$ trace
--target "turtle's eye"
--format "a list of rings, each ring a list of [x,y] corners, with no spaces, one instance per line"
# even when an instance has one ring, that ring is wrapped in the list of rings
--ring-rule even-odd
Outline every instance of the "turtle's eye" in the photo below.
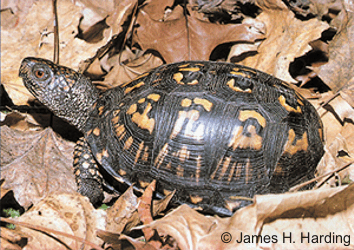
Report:
[[[49,68],[45,65],[43,65],[37,64],[39,65],[34,65],[33,70],[32,68],[32,73],[33,77],[37,79],[38,80],[42,81],[46,81],[51,76],[51,72]]]
[[[45,72],[42,70],[36,70],[34,73],[37,78],[41,79],[45,76]]]

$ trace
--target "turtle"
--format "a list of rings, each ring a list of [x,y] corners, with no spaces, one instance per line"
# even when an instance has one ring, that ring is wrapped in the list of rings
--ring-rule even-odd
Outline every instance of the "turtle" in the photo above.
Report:
[[[28,90],[57,116],[66,120],[83,133],[75,147],[73,159],[73,167],[79,192],[88,197],[93,204],[102,202],[104,192],[119,192],[133,184],[136,191],[143,191],[152,181],[156,180],[156,197],[161,198],[175,192],[171,204],[187,204],[204,212],[224,216],[230,216],[238,209],[252,203],[251,199],[255,194],[282,193],[288,191],[290,187],[314,177],[316,167],[324,152],[323,127],[321,120],[314,107],[289,84],[264,72],[248,67],[226,62],[200,61],[185,61],[162,65],[145,73],[126,83],[103,92],[99,91],[87,77],[67,67],[58,65],[46,59],[28,57],[23,60],[18,73]]]

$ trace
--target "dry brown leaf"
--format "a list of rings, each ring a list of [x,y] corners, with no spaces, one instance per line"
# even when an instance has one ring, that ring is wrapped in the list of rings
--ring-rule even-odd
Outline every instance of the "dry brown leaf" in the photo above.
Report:
[[[1,81],[14,104],[19,105],[27,104],[28,100],[33,100],[33,98],[22,84],[22,80],[18,76],[18,71],[22,58],[29,56],[34,56],[51,59],[53,58],[53,22],[52,1],[46,0],[44,1],[34,1],[33,5],[29,8],[26,15],[21,15],[21,19],[18,20],[18,25],[11,29],[4,28],[5,23],[1,22]],[[84,8],[78,6],[70,0],[63,0],[58,3],[59,28],[60,44],[60,60],[61,64],[74,68],[78,67],[80,61],[92,57],[95,53],[96,49],[102,46],[107,42],[109,38],[105,38],[97,44],[90,44],[82,40],[75,38],[78,33],[78,27],[81,15]],[[22,5],[17,5],[18,10],[22,8]]]
[[[22,132],[10,129],[6,126],[1,126],[1,178],[6,181],[2,188],[13,190],[16,199],[20,205],[26,208],[54,191],[63,192],[73,192],[77,189],[72,171],[72,158],[74,143],[65,141],[57,136],[50,128],[37,132]]]
[[[86,240],[97,245],[102,244],[102,242],[96,235],[96,229],[105,229],[105,212],[102,210],[95,210],[87,198],[77,194],[60,194],[58,195],[50,195],[35,205],[20,217],[16,220],[23,222],[29,223],[32,225],[39,226],[63,232]],[[29,235],[29,240],[25,249],[69,249],[92,249],[87,244],[84,248],[84,243],[61,235],[57,235],[54,233],[49,233],[49,234],[21,227],[21,231]]]
[[[354,76],[354,67],[353,54],[354,48],[352,42],[354,38],[354,14],[353,10],[350,10],[350,7],[346,6],[346,10],[343,9],[342,11],[336,19],[337,22],[340,23],[337,33],[332,40],[329,45],[329,59],[328,63],[317,68],[315,70],[320,78],[335,92],[339,90],[349,82]]]
[[[250,24],[237,24],[221,25],[208,22],[199,19],[194,16],[193,11],[190,12],[191,16],[184,16],[182,8],[176,7],[173,11],[178,13],[179,18],[174,20],[169,20],[164,22],[151,19],[148,13],[143,9],[140,10],[137,21],[140,26],[134,30],[133,41],[139,44],[143,50],[147,50],[151,49],[159,52],[163,59],[168,63],[186,60],[208,60],[213,49],[220,44],[230,42],[249,42],[251,43],[263,38],[263,34]]]
[[[109,88],[117,86],[130,81],[139,75],[161,65],[163,63],[160,58],[151,54],[145,54],[135,59],[128,59],[128,63],[120,64],[118,61],[113,68],[105,77],[104,85]],[[129,58],[133,58],[132,54]],[[118,55],[116,59],[120,59]],[[123,53],[126,54],[128,53]]]
[[[273,75],[287,82],[295,82],[288,72],[290,62],[292,62],[295,58],[300,56],[311,50],[310,42],[321,37],[321,33],[329,27],[325,22],[318,21],[317,19],[311,19],[304,22],[294,17],[294,13],[289,10],[281,0],[268,0],[262,1],[260,0],[255,3],[264,11],[255,19],[264,23],[266,27],[266,38],[258,48],[258,52],[255,56],[249,57],[239,63],[248,66],[253,67]]]
[[[123,231],[127,232],[131,230],[132,228],[140,223],[140,220],[137,212],[138,204],[138,197],[134,195],[133,188],[132,186],[126,190],[119,198],[114,204],[114,205],[107,210],[107,225],[106,230],[118,234],[122,233]]]
[[[289,194],[265,195],[256,196],[254,204],[239,210],[230,218],[206,217],[198,213],[187,206],[183,205],[163,218],[153,222],[148,226],[157,230],[160,235],[169,235],[176,239],[180,249],[349,249],[354,245],[346,246],[348,239],[354,238],[354,219],[352,215],[354,211],[354,184],[344,187],[323,190],[307,191]],[[346,242],[331,242],[334,244],[324,243],[314,243],[314,237],[321,235],[328,235],[329,233],[342,236]],[[248,242],[247,240],[252,239],[252,235],[262,235],[262,242]],[[306,237],[310,232],[310,243],[304,238],[301,244],[301,234]],[[287,237],[291,237],[290,243]]]

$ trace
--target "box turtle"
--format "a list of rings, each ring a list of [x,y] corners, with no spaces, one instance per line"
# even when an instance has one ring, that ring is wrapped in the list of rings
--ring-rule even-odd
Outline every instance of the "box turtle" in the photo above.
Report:
[[[286,192],[291,186],[313,177],[316,166],[323,154],[322,123],[314,107],[288,84],[267,74],[251,68],[229,63],[198,61],[181,62],[160,66],[118,87],[99,93],[89,79],[69,68],[57,65],[47,60],[36,58],[25,58],[20,68],[20,76],[31,93],[59,117],[63,118],[83,132],[84,137],[79,140],[75,148],[73,165],[79,192],[89,197],[92,203],[103,201],[103,190],[112,191],[134,184],[135,190],[143,190],[152,180],[157,179],[156,196],[162,197],[176,190],[173,202],[177,204],[185,203],[211,213],[229,216],[236,209],[249,204],[250,200],[241,197],[252,197],[257,194]]]

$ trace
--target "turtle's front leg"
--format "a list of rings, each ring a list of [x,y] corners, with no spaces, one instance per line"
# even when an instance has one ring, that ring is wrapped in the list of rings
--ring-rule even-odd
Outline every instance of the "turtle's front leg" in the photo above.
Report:
[[[91,203],[95,204],[103,201],[104,197],[103,192],[103,184],[102,186],[103,179],[99,171],[98,165],[92,154],[91,150],[87,142],[83,136],[78,141],[75,147],[74,152],[74,159],[73,164],[75,177],[78,187],[78,192],[83,195],[89,198]]]

